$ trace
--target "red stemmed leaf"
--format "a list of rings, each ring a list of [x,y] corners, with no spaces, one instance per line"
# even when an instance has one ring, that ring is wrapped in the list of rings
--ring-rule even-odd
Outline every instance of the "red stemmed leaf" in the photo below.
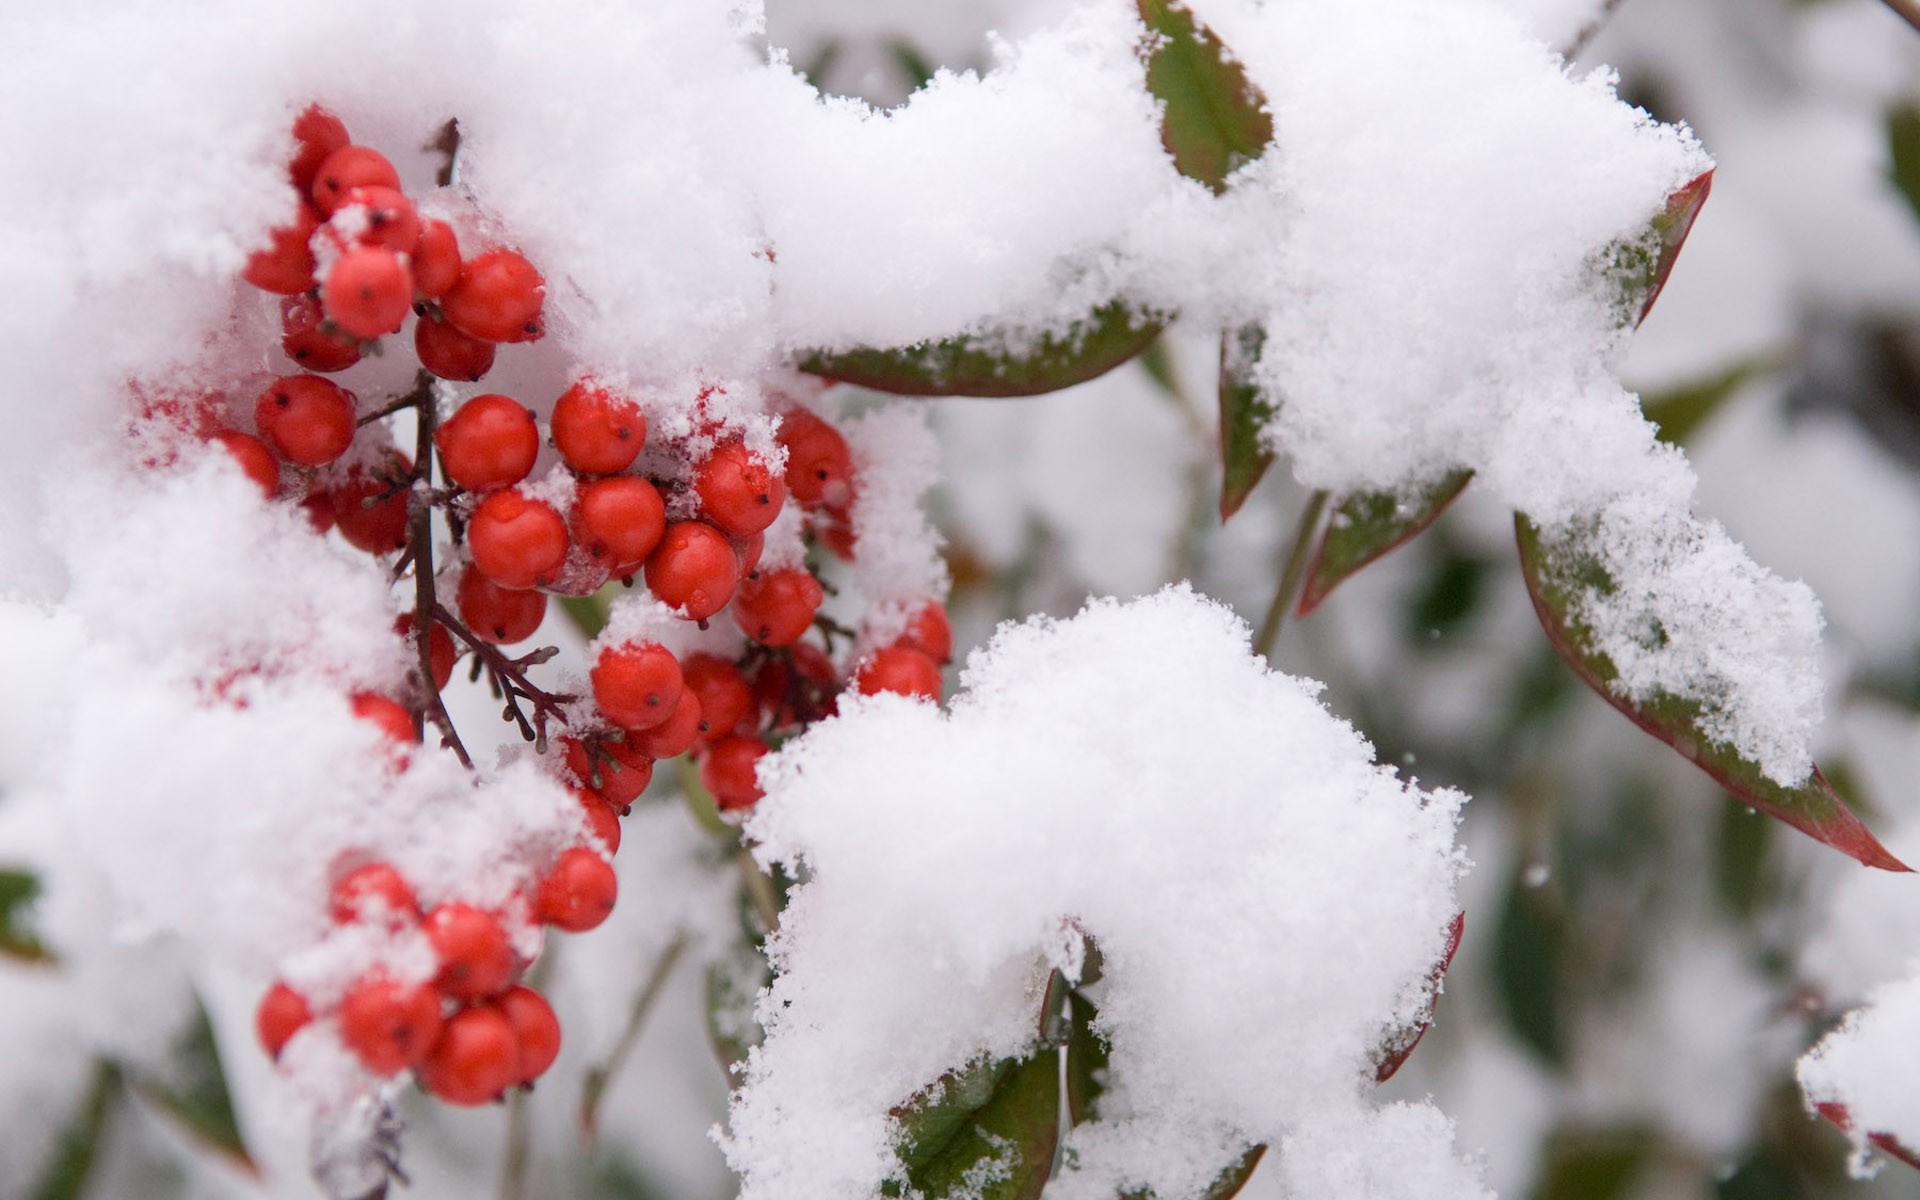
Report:
[[[1223,524],[1239,509],[1275,459],[1275,453],[1264,444],[1262,433],[1276,412],[1276,405],[1266,397],[1252,376],[1266,335],[1262,326],[1249,325],[1223,331],[1220,351],[1219,400],[1220,448],[1223,471],[1219,510]]]
[[[1428,975],[1428,997],[1422,1018],[1415,1024],[1396,1033],[1381,1050],[1376,1062],[1376,1082],[1384,1083],[1394,1075],[1415,1049],[1430,1025],[1442,982],[1460,945],[1464,930],[1464,913],[1458,913],[1449,924],[1447,941],[1442,959]]]
[[[898,1124],[898,1151],[910,1194],[928,1200],[965,1195],[983,1200],[1037,1200],[1050,1176],[1058,1140],[1060,1088],[1058,1056],[1041,1049],[1023,1059],[984,1060],[947,1075],[892,1112]],[[884,1193],[902,1194],[895,1182]]]
[[[1265,98],[1217,36],[1184,5],[1173,0],[1137,0],[1140,17],[1154,35],[1147,50],[1147,87],[1163,105],[1161,139],[1180,172],[1219,193],[1226,191],[1228,178],[1241,164],[1258,158],[1273,138],[1273,122],[1265,107]]]
[[[1870,1131],[1866,1136],[1867,1143],[1886,1154],[1915,1169],[1920,1171],[1920,1154],[1889,1134]],[[1817,1103],[1814,1108],[1817,1114],[1850,1136],[1854,1133],[1855,1124],[1849,1109],[1842,1103],[1829,1101]]]
[[[1640,237],[1632,242],[1613,245],[1607,256],[1608,273],[1615,280],[1622,321],[1636,326],[1645,320],[1659,296],[1697,216],[1711,189],[1713,173],[1711,168],[1668,196],[1667,202]]]
[[[1409,498],[1389,492],[1364,492],[1349,494],[1336,505],[1315,549],[1296,610],[1303,617],[1319,605],[1335,587],[1362,568],[1420,534],[1465,490],[1474,472],[1462,469],[1451,472]]]
[[[1538,617],[1556,651],[1596,692],[1646,732],[1673,747],[1741,801],[1870,866],[1897,872],[1909,869],[1889,852],[1848,808],[1817,768],[1806,782],[1792,788],[1768,779],[1757,765],[1701,732],[1702,709],[1698,702],[1663,693],[1639,702],[1617,692],[1618,668],[1598,646],[1595,632],[1579,619],[1577,597],[1584,591],[1609,589],[1612,584],[1598,564],[1574,551],[1544,544],[1540,531],[1523,515],[1516,515],[1516,531],[1523,574]]]

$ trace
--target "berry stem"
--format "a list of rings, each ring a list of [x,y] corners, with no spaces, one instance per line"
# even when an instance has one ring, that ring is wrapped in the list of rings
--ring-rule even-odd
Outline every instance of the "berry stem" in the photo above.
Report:
[[[381,408],[357,419],[356,427],[363,427],[410,408],[424,410],[433,407],[432,388],[433,377],[425,371],[418,372],[416,384],[413,390],[392,400]]]
[[[1311,555],[1315,538],[1330,497],[1327,490],[1317,490],[1310,496],[1294,535],[1291,549],[1272,601],[1263,621],[1253,647],[1255,653],[1270,658],[1273,648],[1295,596],[1299,592]]]
[[[573,695],[549,693],[530,682],[525,668],[543,663],[559,653],[556,647],[542,647],[518,658],[509,658],[496,647],[480,638],[446,607],[437,603],[432,608],[432,618],[469,647],[479,664],[483,664],[496,695],[507,703],[502,718],[516,721],[526,741],[534,742],[538,752],[545,753],[549,719],[568,724],[563,707],[577,698]],[[532,720],[521,710],[519,702],[524,699],[532,706]]]
[[[474,766],[456,731],[434,681],[431,657],[431,632],[435,614],[440,608],[436,596],[432,546],[432,449],[437,416],[431,375],[421,370],[412,394],[404,398],[416,411],[416,446],[408,544],[402,561],[412,560],[415,584],[415,608],[412,629],[424,702],[416,719],[416,733],[424,738],[425,726],[429,722],[440,732],[443,746],[452,750],[465,768]]]
[[[650,1011],[663,989],[666,982],[688,945],[689,936],[683,931],[665,948],[656,962],[631,1013],[626,1027],[604,1064],[589,1071],[583,1089],[580,1114],[580,1124],[583,1141],[590,1146],[596,1138],[600,1101],[607,1087],[630,1053]]]

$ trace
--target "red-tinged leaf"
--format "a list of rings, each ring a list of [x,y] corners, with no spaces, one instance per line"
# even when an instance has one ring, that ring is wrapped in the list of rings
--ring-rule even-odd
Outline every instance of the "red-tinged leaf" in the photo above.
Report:
[[[1516,531],[1523,574],[1537,614],[1554,648],[1585,682],[1636,725],[1681,753],[1743,802],[1872,867],[1894,871],[1909,869],[1881,845],[1816,768],[1807,782],[1791,788],[1773,782],[1754,764],[1723,744],[1714,743],[1701,732],[1702,707],[1695,701],[1665,694],[1635,702],[1615,691],[1620,672],[1598,645],[1594,633],[1577,618],[1577,597],[1584,592],[1609,590],[1613,585],[1597,562],[1573,549],[1544,545],[1540,531],[1523,515],[1516,514]]]
[[[1428,995],[1422,1018],[1412,1026],[1397,1033],[1382,1049],[1376,1061],[1376,1082],[1384,1083],[1397,1072],[1420,1042],[1431,1023],[1442,982],[1460,945],[1464,930],[1464,912],[1456,915],[1448,926],[1448,937],[1442,958],[1428,975]]]
[[[1274,452],[1264,444],[1263,431],[1277,410],[1252,377],[1265,339],[1265,330],[1256,324],[1223,331],[1220,354],[1219,391],[1220,452],[1223,470],[1219,509],[1222,523],[1236,513],[1276,458]]]
[[[1887,1133],[1869,1132],[1865,1139],[1870,1145],[1916,1170],[1920,1170],[1920,1154]],[[1817,1114],[1835,1126],[1842,1132],[1852,1136],[1855,1128],[1851,1113],[1844,1104],[1830,1101],[1817,1103],[1814,1108]]]
[[[1309,565],[1307,579],[1296,607],[1297,616],[1306,616],[1324,600],[1335,587],[1367,565],[1416,537],[1435,521],[1466,488],[1474,472],[1462,468],[1448,474],[1409,498],[1386,492],[1355,493],[1342,498],[1324,529]]]
[[[1614,282],[1621,323],[1637,326],[1645,320],[1661,292],[1691,228],[1710,191],[1713,173],[1711,168],[1670,195],[1664,207],[1641,235],[1631,242],[1614,244],[1605,255],[1607,273]]]
[[[1265,98],[1217,36],[1177,0],[1137,0],[1141,19],[1155,36],[1147,50],[1147,87],[1163,105],[1161,140],[1180,172],[1219,193],[1225,192],[1228,178],[1241,164],[1258,158],[1273,138],[1273,122],[1265,107]]]
[[[930,341],[903,348],[865,348],[803,355],[800,370],[832,379],[898,395],[925,396],[1021,397],[1055,391],[1093,379],[1135,357],[1156,339],[1165,321],[1116,299],[1060,332],[1002,331]]]
[[[899,1130],[898,1153],[907,1178],[884,1184],[882,1194],[930,1200],[965,1197],[969,1200],[1038,1200],[1051,1174],[1059,1133],[1059,1064],[1057,1055],[1043,1049],[1024,1058],[983,1061],[949,1074],[893,1111]]]
[[[1193,1200],[1230,1200],[1240,1193],[1252,1176],[1267,1148],[1265,1144],[1256,1144],[1222,1169],[1204,1191],[1195,1196]],[[1126,1192],[1121,1200],[1157,1200],[1156,1194],[1149,1189]]]

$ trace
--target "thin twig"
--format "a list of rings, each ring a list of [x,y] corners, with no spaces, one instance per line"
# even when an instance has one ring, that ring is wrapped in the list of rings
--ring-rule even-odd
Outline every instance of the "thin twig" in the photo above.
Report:
[[[1255,654],[1270,658],[1275,643],[1302,582],[1311,554],[1313,543],[1329,498],[1327,490],[1318,490],[1311,494],[1295,532],[1291,549],[1272,601],[1263,621],[1254,645]]]
[[[1887,7],[1916,30],[1920,32],[1920,3],[1915,0],[1883,0]]]
[[[422,370],[412,397],[417,420],[414,480],[406,558],[412,561],[415,583],[415,599],[413,623],[417,668],[424,700],[421,713],[416,717],[417,731],[423,739],[428,722],[440,733],[443,745],[454,752],[464,767],[472,769],[473,763],[455,729],[435,682],[432,668],[431,637],[434,615],[440,607],[436,598],[432,548],[432,503],[423,493],[431,489],[433,437],[437,421],[437,409],[433,399],[431,376]]]
[[[501,1170],[499,1200],[520,1200],[524,1194],[527,1170],[530,1164],[532,1146],[530,1097],[534,1086],[530,1082],[523,1087],[514,1089],[508,1100],[507,1128]],[[528,974],[527,985],[542,992],[552,973],[552,962],[558,948],[550,945]]]
[[[518,723],[525,740],[534,742],[538,751],[545,752],[549,719],[568,724],[563,707],[578,698],[573,695],[549,693],[530,682],[525,668],[546,662],[558,653],[557,647],[542,647],[518,658],[509,658],[494,645],[480,638],[449,609],[437,602],[433,608],[433,618],[469,647],[478,663],[483,664],[496,695],[507,703],[502,718]],[[524,699],[533,707],[531,720],[521,709],[519,702]]]
[[[432,406],[432,389],[433,377],[423,370],[419,373],[414,390],[394,399],[379,409],[357,419],[356,427],[362,427],[410,408],[424,409]]]
[[[759,867],[746,847],[742,846],[735,851],[735,860],[741,874],[744,890],[766,932],[772,934],[778,927],[780,912],[779,899],[772,881]]]
[[[589,1071],[583,1089],[580,1113],[582,1139],[589,1145],[596,1139],[599,1106],[607,1088],[632,1050],[651,1010],[662,991],[666,982],[688,945],[688,935],[682,932],[666,947],[655,964],[631,1013],[627,1026],[604,1064]]]
[[[1605,25],[1623,0],[1607,0],[1600,12],[1579,30],[1570,44],[1561,51],[1561,55],[1564,59],[1571,60],[1578,56],[1592,39]]]

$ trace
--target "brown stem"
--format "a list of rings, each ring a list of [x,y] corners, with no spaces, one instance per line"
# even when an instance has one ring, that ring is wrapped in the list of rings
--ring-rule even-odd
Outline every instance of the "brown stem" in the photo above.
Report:
[[[1920,3],[1915,0],[1883,0],[1887,7],[1916,30],[1920,32]]]
[[[525,740],[534,742],[537,752],[545,753],[547,743],[547,724],[551,719],[567,725],[563,707],[578,698],[570,694],[550,693],[533,684],[526,675],[526,668],[546,662],[559,652],[556,647],[543,647],[518,658],[509,658],[494,645],[480,638],[445,606],[435,603],[432,617],[466,644],[486,671],[495,693],[507,703],[502,718],[517,722]],[[531,719],[520,708],[520,700],[526,700],[532,707]]]
[[[418,373],[414,390],[394,399],[375,412],[364,415],[357,420],[356,427],[363,427],[409,408],[425,409],[433,406],[433,376],[423,370]],[[426,445],[431,446],[430,440]]]
[[[416,448],[406,556],[412,562],[415,584],[413,627],[417,664],[424,700],[421,713],[416,716],[416,733],[424,739],[425,725],[430,722],[440,733],[443,746],[452,750],[467,769],[474,765],[455,729],[434,681],[431,659],[431,632],[435,614],[439,609],[435,587],[432,539],[432,504],[429,494],[432,483],[431,452],[437,417],[430,376],[422,370],[411,399],[417,415]]]
[[[600,1103],[608,1086],[632,1050],[650,1012],[678,961],[688,946],[688,934],[680,933],[665,949],[655,964],[631,1013],[626,1027],[605,1063],[589,1071],[584,1085],[580,1112],[581,1136],[590,1146],[596,1138]]]
[[[1298,592],[1310,558],[1314,537],[1329,499],[1327,490],[1317,490],[1309,498],[1295,533],[1293,543],[1274,596],[1254,644],[1254,652],[1269,658],[1288,611]]]

